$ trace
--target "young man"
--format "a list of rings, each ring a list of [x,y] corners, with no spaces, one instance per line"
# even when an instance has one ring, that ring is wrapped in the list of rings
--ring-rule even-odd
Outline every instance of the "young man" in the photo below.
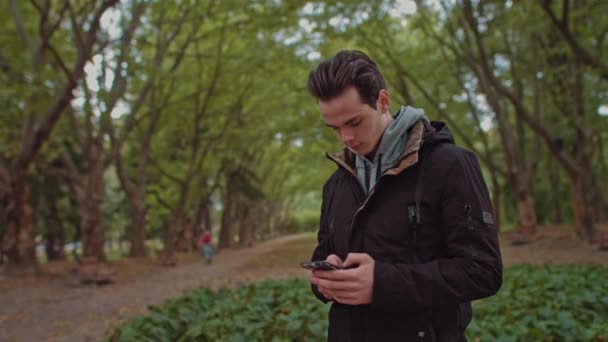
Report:
[[[477,159],[472,153],[455,145],[453,137],[443,122],[428,122],[421,109],[402,107],[394,114],[390,114],[390,97],[376,64],[360,51],[341,51],[311,72],[308,81],[309,92],[317,99],[323,121],[334,131],[345,146],[343,153],[327,156],[339,166],[324,186],[318,242],[311,260],[325,260],[345,269],[330,271],[312,270],[310,277],[314,294],[324,302],[333,301],[329,316],[329,341],[466,341],[464,332],[471,319],[470,301],[496,294],[502,283],[502,264],[489,196]]]

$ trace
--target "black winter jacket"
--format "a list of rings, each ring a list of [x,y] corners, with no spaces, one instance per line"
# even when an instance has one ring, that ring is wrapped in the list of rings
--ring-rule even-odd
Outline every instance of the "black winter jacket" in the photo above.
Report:
[[[330,254],[335,254],[344,260],[349,252],[368,253],[375,261],[372,304],[355,306],[333,303],[329,313],[329,341],[466,341],[464,332],[472,317],[470,301],[495,294],[502,284],[502,264],[489,195],[477,160],[473,153],[456,146],[447,126],[442,122],[425,123],[421,120],[411,128],[400,162],[381,176],[369,195],[365,196],[354,170],[354,155],[346,149],[341,155],[327,156],[340,166],[324,185],[318,243],[311,260],[323,260]],[[313,285],[313,291],[320,300],[327,301]]]

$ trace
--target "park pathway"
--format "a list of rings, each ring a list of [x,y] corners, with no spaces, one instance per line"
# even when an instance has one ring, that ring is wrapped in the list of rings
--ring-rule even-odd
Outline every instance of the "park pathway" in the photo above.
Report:
[[[64,277],[57,279],[1,290],[0,297],[0,341],[72,341],[77,342],[101,340],[106,332],[130,317],[145,313],[149,305],[157,305],[169,299],[177,297],[185,290],[203,286],[215,286],[226,283],[226,279],[242,273],[242,266],[259,256],[281,246],[290,241],[302,237],[299,235],[292,235],[261,243],[253,248],[222,251],[209,266],[200,261],[171,268],[158,267],[157,271],[146,274],[131,281],[102,286],[69,287]]]

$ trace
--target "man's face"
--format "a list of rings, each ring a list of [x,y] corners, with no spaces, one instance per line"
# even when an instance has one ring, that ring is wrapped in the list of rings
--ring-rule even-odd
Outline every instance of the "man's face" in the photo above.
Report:
[[[345,146],[358,155],[366,156],[374,152],[382,134],[390,119],[389,109],[390,107],[390,100],[387,90],[382,90],[379,94],[375,109],[368,105],[362,102],[359,94],[355,87],[350,86],[338,96],[328,101],[319,101],[319,107],[322,118],[328,127],[332,128],[338,137]]]

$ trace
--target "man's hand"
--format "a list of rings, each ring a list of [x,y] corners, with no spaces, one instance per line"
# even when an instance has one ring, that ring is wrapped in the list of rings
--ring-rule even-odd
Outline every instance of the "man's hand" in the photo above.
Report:
[[[310,280],[327,299],[336,301],[343,304],[356,305],[371,303],[373,294],[373,285],[374,261],[368,254],[358,253],[349,253],[346,259],[343,263],[337,256],[331,255],[325,260],[345,268],[356,266],[355,268],[341,270],[327,271],[316,270],[311,273]]]
[[[332,254],[327,257],[325,261],[340,267],[343,267],[343,262],[337,255],[333,254]],[[318,289],[325,298],[331,301],[335,299],[334,298],[332,294],[328,291],[317,286]],[[315,277],[315,274],[313,270],[309,275],[309,279],[311,283],[317,285],[316,281],[320,278]]]

